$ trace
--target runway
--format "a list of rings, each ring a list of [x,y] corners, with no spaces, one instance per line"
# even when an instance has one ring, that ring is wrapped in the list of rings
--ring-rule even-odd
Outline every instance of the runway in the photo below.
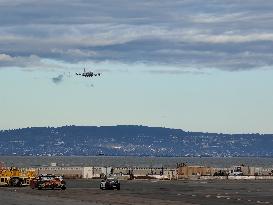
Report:
[[[254,204],[273,204],[273,185],[272,181],[254,181],[249,180],[245,181],[237,181],[239,180],[229,181],[225,180],[213,181],[121,181],[121,190],[99,190],[99,180],[67,180],[67,190],[33,190],[28,187],[18,188],[0,188],[0,198],[1,204],[10,205],[28,205],[33,204],[37,205],[60,204],[83,205],[89,204],[114,205],[130,205],[134,204],[149,205],[173,205],[202,204],[206,205],[245,204],[249,205]]]

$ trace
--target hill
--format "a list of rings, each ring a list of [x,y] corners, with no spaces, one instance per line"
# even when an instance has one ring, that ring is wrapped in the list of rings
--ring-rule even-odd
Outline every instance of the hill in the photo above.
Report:
[[[105,154],[103,155],[120,156],[215,156],[273,156],[273,134],[226,134],[194,132],[186,132],[182,130],[158,127],[154,127],[127,125],[120,125],[118,126],[103,126],[99,127],[93,126],[66,126],[54,128],[52,127],[37,127],[18,129],[0,131],[0,155],[41,156],[68,156],[75,155],[84,156]]]

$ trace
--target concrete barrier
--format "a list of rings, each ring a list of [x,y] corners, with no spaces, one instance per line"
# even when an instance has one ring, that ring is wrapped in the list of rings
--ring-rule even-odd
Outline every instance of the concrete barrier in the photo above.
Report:
[[[228,176],[228,179],[231,180],[255,180],[255,176]]]
[[[180,180],[273,180],[273,176],[192,176],[188,177],[180,178]]]
[[[273,180],[273,176],[255,176],[255,179],[258,180]]]
[[[229,178],[226,176],[201,176],[200,179],[203,180],[225,180]]]

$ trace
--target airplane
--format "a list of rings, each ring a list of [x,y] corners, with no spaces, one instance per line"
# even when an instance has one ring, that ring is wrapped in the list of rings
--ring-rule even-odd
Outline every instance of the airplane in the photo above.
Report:
[[[85,68],[84,67],[84,72],[82,73],[76,73],[76,75],[80,75],[84,77],[88,77],[99,76],[102,74],[100,73],[95,73],[91,71],[86,72]]]

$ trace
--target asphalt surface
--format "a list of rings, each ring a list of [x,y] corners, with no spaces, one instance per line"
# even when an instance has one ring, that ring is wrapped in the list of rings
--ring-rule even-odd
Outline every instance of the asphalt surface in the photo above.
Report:
[[[168,205],[199,204],[206,205],[245,204],[249,205],[254,204],[273,204],[273,181],[251,180],[235,180],[191,181],[121,181],[121,190],[99,190],[99,180],[67,180],[67,190],[33,190],[28,187],[18,188],[14,188],[0,187],[0,204],[11,205],[28,205],[33,204],[37,205],[54,204],[59,205],[59,204],[82,205],[91,204],[114,205],[119,204],[128,205],[132,204],[151,205]]]

